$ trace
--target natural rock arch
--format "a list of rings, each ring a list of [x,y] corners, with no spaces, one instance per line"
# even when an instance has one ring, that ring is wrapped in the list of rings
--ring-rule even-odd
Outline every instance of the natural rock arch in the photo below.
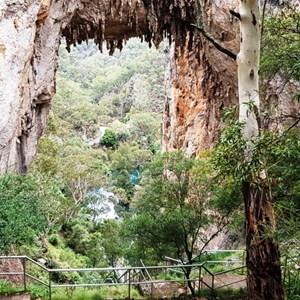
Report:
[[[152,45],[158,45],[165,37],[171,42],[170,60],[166,76],[167,82],[163,141],[165,149],[186,148],[190,155],[197,155],[203,149],[209,147],[215,138],[215,133],[219,127],[219,111],[225,105],[236,101],[236,71],[234,62],[224,56],[203,39],[191,24],[196,23],[198,15],[198,1],[203,2],[204,19],[211,29],[214,36],[231,49],[236,49],[236,25],[228,13],[228,8],[234,8],[237,4],[236,0],[228,1],[225,8],[222,1],[182,0],[17,0],[7,0],[0,4],[0,114],[0,173],[11,171],[25,172],[35,156],[38,140],[43,132],[55,90],[55,76],[60,40],[63,35],[67,42],[67,48],[92,38],[101,48],[104,42],[112,53],[117,48],[121,49],[124,42],[131,37],[138,37]]]

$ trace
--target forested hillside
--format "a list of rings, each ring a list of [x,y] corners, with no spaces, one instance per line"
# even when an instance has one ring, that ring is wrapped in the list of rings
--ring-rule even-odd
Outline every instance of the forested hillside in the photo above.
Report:
[[[161,45],[160,49],[152,49],[138,40],[131,40],[123,50],[110,56],[106,50],[102,54],[93,43],[74,48],[69,55],[62,46],[57,81],[57,91],[45,136],[40,140],[39,151],[30,173],[34,176],[47,181],[45,189],[49,189],[50,181],[60,198],[53,194],[53,203],[49,203],[56,215],[49,215],[51,226],[47,229],[50,234],[50,241],[55,240],[54,244],[60,248],[60,243],[66,243],[66,250],[74,255],[82,255],[89,266],[114,265],[123,254],[119,232],[121,228],[120,221],[108,220],[103,224],[99,225],[99,215],[109,209],[107,203],[102,206],[97,205],[98,201],[104,202],[103,195],[99,194],[99,188],[110,189],[119,199],[112,200],[120,217],[128,210],[137,184],[146,165],[160,149],[162,113],[164,98],[164,70],[167,58],[167,46]],[[54,254],[53,260],[83,266],[81,260],[67,261]],[[111,235],[115,236],[116,242],[111,239]],[[53,241],[49,246],[51,251]],[[99,246],[102,250],[98,253]]]
[[[110,235],[121,228],[119,222],[110,219],[103,226],[93,221],[105,206],[94,212],[91,203],[98,201],[95,191],[102,187],[113,191],[118,198],[119,204],[115,203],[120,217],[131,201],[137,184],[146,165],[160,149],[162,114],[164,98],[164,73],[167,57],[167,46],[162,44],[159,49],[152,49],[138,40],[131,40],[123,50],[110,57],[107,51],[100,53],[96,45],[92,43],[76,47],[68,55],[63,42],[60,52],[60,65],[57,78],[57,91],[49,118],[46,133],[40,141],[38,155],[28,175],[28,186],[39,185],[39,200],[32,199],[32,205],[38,205],[39,209],[33,213],[25,210],[24,215],[31,215],[32,221],[40,224],[35,229],[28,224],[32,231],[28,238],[20,239],[16,237],[1,244],[5,252],[15,251],[19,253],[27,252],[34,256],[41,256],[43,251],[47,251],[45,255],[50,256],[55,264],[68,264],[72,266],[85,266],[114,265],[122,253],[111,254],[113,257],[107,261],[102,257],[109,257],[109,251],[120,251],[120,243],[110,246]],[[38,232],[41,237],[41,241],[35,240],[35,246],[27,250],[19,246],[31,241]],[[95,250],[105,243],[108,248],[112,247],[116,250],[103,250],[102,256]],[[5,184],[13,186],[18,177],[13,176],[5,179]],[[65,258],[68,253],[75,257],[70,260]],[[102,235],[108,235],[107,243],[102,239]],[[76,255],[82,256],[86,262],[81,259],[76,259]],[[53,245],[60,246],[54,251]],[[36,220],[42,216],[43,222]],[[7,231],[7,239],[11,234]],[[18,195],[18,190],[13,191]],[[117,232],[115,237],[119,239]],[[45,238],[49,239],[50,243]]]
[[[95,163],[98,175],[91,175],[99,184],[91,185],[87,189],[103,185],[107,187],[108,183],[116,188],[120,188],[120,198],[126,202],[132,191],[128,178],[134,170],[142,170],[143,166],[160,147],[160,133],[164,96],[164,70],[167,58],[163,44],[158,50],[149,48],[138,40],[131,40],[122,52],[117,53],[113,56],[109,56],[108,52],[101,53],[93,43],[74,48],[71,54],[66,53],[62,45],[60,66],[58,74],[58,87],[47,129],[47,135],[41,140],[40,151],[49,152],[48,143],[53,143],[64,153],[57,153],[56,158],[64,156],[77,171],[76,158],[71,156],[75,152],[81,166],[87,170]],[[69,177],[63,172],[70,172],[70,167],[67,160],[65,165],[60,161],[61,171],[64,177]],[[37,157],[37,165],[44,160],[42,153]],[[122,198],[122,191],[127,195]]]

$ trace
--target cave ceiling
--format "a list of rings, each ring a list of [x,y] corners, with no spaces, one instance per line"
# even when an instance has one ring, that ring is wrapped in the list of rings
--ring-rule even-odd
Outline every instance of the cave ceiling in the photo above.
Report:
[[[173,39],[178,43],[184,44],[185,36],[187,32],[194,29],[189,25],[196,22],[195,2],[188,0],[170,0],[164,1],[150,0],[132,0],[128,1],[122,0],[110,1],[100,0],[92,0],[88,1],[81,1],[68,24],[63,24],[62,34],[66,39],[68,51],[71,45],[75,45],[91,39],[98,45],[101,52],[104,42],[112,55],[116,47],[121,50],[128,39],[132,37],[138,37],[143,41],[147,41],[151,47],[153,43],[156,47],[164,38]]]

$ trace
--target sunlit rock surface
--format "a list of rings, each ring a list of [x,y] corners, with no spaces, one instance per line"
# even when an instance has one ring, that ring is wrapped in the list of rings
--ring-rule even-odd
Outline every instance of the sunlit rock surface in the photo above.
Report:
[[[222,109],[237,102],[237,71],[235,62],[222,53],[213,46],[197,33],[192,33],[187,38],[184,47],[178,45],[171,48],[171,56],[166,77],[167,79],[167,96],[165,110],[164,135],[163,136],[165,150],[180,149],[186,149],[189,156],[199,156],[203,150],[210,148],[217,139],[217,133],[220,128],[220,113]],[[238,52],[237,33],[238,23],[229,16],[228,9],[237,7],[237,1],[227,1],[225,6],[223,1],[213,1],[213,3],[206,1],[204,12],[205,23],[209,26],[211,34],[217,40],[234,53]]]

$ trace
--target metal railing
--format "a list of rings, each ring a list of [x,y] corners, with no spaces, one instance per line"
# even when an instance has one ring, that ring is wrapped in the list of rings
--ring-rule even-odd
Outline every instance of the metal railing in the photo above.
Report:
[[[286,287],[286,296],[291,299],[300,299],[300,255],[293,257],[289,255],[285,254],[282,258],[283,281]]]
[[[199,275],[199,279],[205,273],[211,277],[211,285],[208,285],[202,278],[201,282],[206,288],[211,290],[211,298],[214,298],[214,293],[216,290],[234,285],[238,283],[246,281],[246,278],[235,280],[228,283],[220,284],[216,285],[216,278],[225,274],[239,272],[244,274],[246,270],[246,264],[245,257],[246,259],[246,254],[245,250],[206,250],[198,255],[193,257],[192,260],[194,262],[200,259],[201,263],[201,266]],[[214,255],[220,253],[232,253],[241,254],[241,259],[239,258],[233,259],[231,258],[227,260],[210,260],[208,255]],[[220,271],[215,273],[210,271],[208,266],[210,266],[213,264],[220,264],[228,266],[232,264],[239,264],[238,267],[229,268],[226,270]],[[187,265],[187,262],[181,262],[180,260],[169,257],[165,257],[167,263],[167,261],[179,263],[183,265]],[[200,281],[199,283],[199,290],[201,290]],[[176,271],[179,273],[184,274],[184,272]]]
[[[176,265],[154,266],[131,267],[85,268],[53,269],[47,268],[43,265],[26,256],[0,256],[0,260],[20,260],[22,263],[22,271],[16,272],[0,272],[0,278],[4,276],[21,276],[23,280],[24,291],[26,291],[29,281],[38,283],[44,286],[48,289],[49,300],[53,299],[52,298],[53,289],[60,288],[94,287],[113,286],[128,286],[128,299],[131,299],[133,287],[148,285],[150,288],[150,295],[152,299],[154,288],[162,283],[178,283],[187,286],[189,281],[199,292],[202,289],[209,289],[213,299],[214,290],[229,286],[241,281],[241,280],[224,284],[223,286],[216,286],[216,278],[222,274],[244,270],[245,266],[243,260],[233,260],[212,261],[206,260],[200,263],[194,264],[179,263],[178,260]],[[88,272],[98,273],[97,282],[66,282],[61,283],[55,282],[54,278],[59,274],[70,273],[85,274]],[[208,265],[215,264],[222,264],[227,266],[238,263],[240,266],[220,272],[214,273],[209,270]],[[166,275],[168,271],[178,272],[182,278],[170,279],[166,279]],[[191,268],[191,278],[187,279],[184,275],[184,268]],[[37,272],[40,276],[36,275],[32,271],[33,267],[39,268]],[[209,283],[203,277],[211,276],[211,282]],[[160,279],[157,275],[165,274],[165,279]],[[41,276],[41,272],[45,272],[44,276]],[[208,251],[216,253],[218,251]],[[151,271],[154,275],[150,276]]]

